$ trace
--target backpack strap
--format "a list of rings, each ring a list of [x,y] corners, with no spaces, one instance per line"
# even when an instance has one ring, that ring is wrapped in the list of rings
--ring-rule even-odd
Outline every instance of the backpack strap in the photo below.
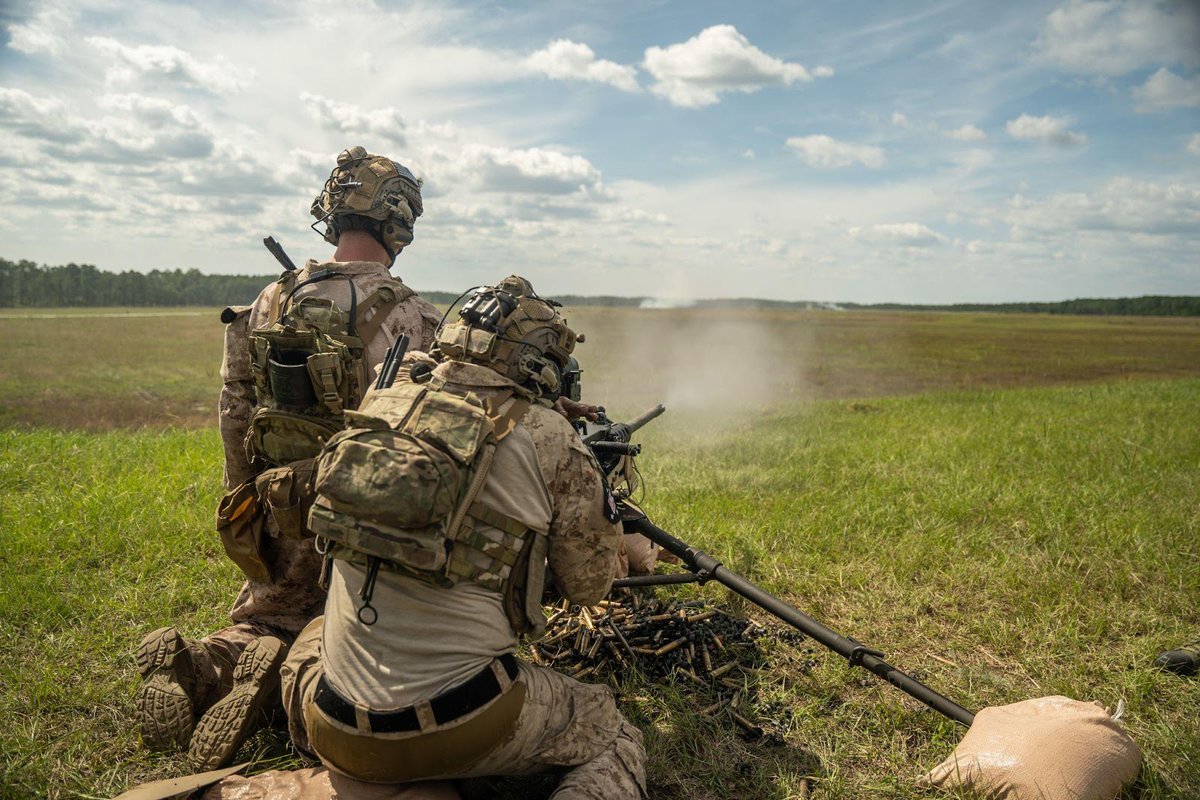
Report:
[[[282,299],[286,291],[289,301],[295,286],[295,272],[287,269],[276,282],[276,289],[271,297],[268,312],[267,326],[273,325],[279,321],[282,311]]]
[[[520,397],[515,398],[507,411],[501,413],[499,410],[508,399],[514,397],[515,392],[509,391],[495,394],[488,397],[484,403],[486,414],[493,424],[496,441],[500,442],[512,432],[531,406],[531,402],[527,399]]]
[[[364,344],[372,340],[393,308],[398,305],[400,299],[393,288],[385,286],[378,289],[369,295],[358,308],[357,317],[354,323],[358,336]]]

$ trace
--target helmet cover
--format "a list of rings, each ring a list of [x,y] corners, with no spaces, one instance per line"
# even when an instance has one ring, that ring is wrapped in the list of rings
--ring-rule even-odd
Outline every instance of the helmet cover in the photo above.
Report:
[[[335,246],[344,230],[365,230],[373,235],[393,259],[406,246],[412,242],[415,219],[422,214],[421,182],[404,166],[385,157],[368,153],[362,146],[355,146],[340,153],[335,166],[319,195],[313,201],[310,211],[317,221],[312,227],[325,223],[324,239]]]
[[[568,325],[553,303],[537,296],[528,280],[511,275],[495,287],[480,287],[461,309],[459,321],[443,326],[437,336],[437,349],[445,357],[484,365],[506,377],[535,396],[557,397],[563,386],[563,375],[579,337]]]

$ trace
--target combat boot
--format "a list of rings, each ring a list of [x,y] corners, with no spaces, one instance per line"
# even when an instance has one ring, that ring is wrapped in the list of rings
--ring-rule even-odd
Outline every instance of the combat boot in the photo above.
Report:
[[[175,748],[181,749],[187,746],[195,725],[196,695],[196,678],[194,665],[188,642],[172,627],[164,627],[149,633],[140,643],[136,658],[138,669],[143,679],[136,696],[137,718],[143,742],[148,749],[159,751]]]
[[[1200,638],[1182,645],[1180,648],[1160,653],[1155,660],[1155,664],[1161,669],[1185,676],[1196,675],[1200,670]]]
[[[217,769],[228,765],[246,739],[262,726],[268,713],[280,702],[280,668],[286,656],[288,647],[279,638],[264,636],[252,641],[241,654],[234,670],[232,690],[209,709],[196,725],[191,740],[188,757],[193,767],[200,771]]]

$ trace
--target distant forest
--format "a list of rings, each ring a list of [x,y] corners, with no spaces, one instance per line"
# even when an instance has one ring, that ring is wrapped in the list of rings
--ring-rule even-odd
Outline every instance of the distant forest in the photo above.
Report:
[[[214,306],[251,303],[262,288],[279,275],[213,275],[194,270],[169,270],[106,272],[89,265],[40,266],[26,259],[16,262],[0,259],[0,308],[83,307]],[[1027,313],[1152,316],[1200,316],[1200,296],[1145,296],[1133,298],[1078,299],[1058,302],[932,305],[830,303],[749,298],[700,300],[689,305],[712,308],[776,308]],[[669,307],[673,304],[647,297],[559,295],[554,298],[569,306]],[[458,293],[424,290],[421,295],[438,306],[452,302]]]

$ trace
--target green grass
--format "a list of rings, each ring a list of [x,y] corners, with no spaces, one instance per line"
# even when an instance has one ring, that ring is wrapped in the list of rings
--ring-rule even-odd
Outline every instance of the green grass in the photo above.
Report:
[[[1147,754],[1141,778],[1125,796],[1151,800],[1200,796],[1200,682],[1157,673],[1149,667],[1156,652],[1200,635],[1200,470],[1200,430],[1195,423],[1200,379],[996,391],[976,390],[856,401],[828,401],[720,417],[673,411],[644,431],[645,504],[655,521],[840,631],[886,652],[889,661],[970,709],[1056,693],[1113,706],[1126,700],[1126,726]],[[169,622],[196,636],[220,626],[239,582],[210,527],[220,474],[219,440],[213,430],[84,433],[0,430],[0,582],[0,637],[0,797],[108,796],[136,782],[186,771],[180,756],[155,757],[140,751],[133,725],[133,650],[142,632]],[[915,778],[949,753],[962,729],[822,649],[803,644],[777,647],[758,682],[755,715],[779,730],[787,746],[744,743],[729,724],[697,717],[694,704],[672,688],[625,681],[623,707],[646,733],[654,797],[793,797],[803,777],[816,775],[821,798],[916,798]],[[252,751],[291,764],[280,735],[261,735]],[[672,590],[737,606],[719,586]]]
[[[912,394],[940,390],[1091,383],[1113,379],[1200,376],[1200,319],[946,313],[765,311],[702,309],[659,310],[567,308],[569,322],[587,338],[576,352],[584,367],[585,398],[611,406],[637,411],[662,401],[676,409],[722,406],[743,409],[824,399]],[[216,310],[138,309],[123,317],[121,309],[51,309],[0,313],[0,427],[46,426],[92,430],[154,426],[205,426],[213,423],[219,390],[223,329]]]

